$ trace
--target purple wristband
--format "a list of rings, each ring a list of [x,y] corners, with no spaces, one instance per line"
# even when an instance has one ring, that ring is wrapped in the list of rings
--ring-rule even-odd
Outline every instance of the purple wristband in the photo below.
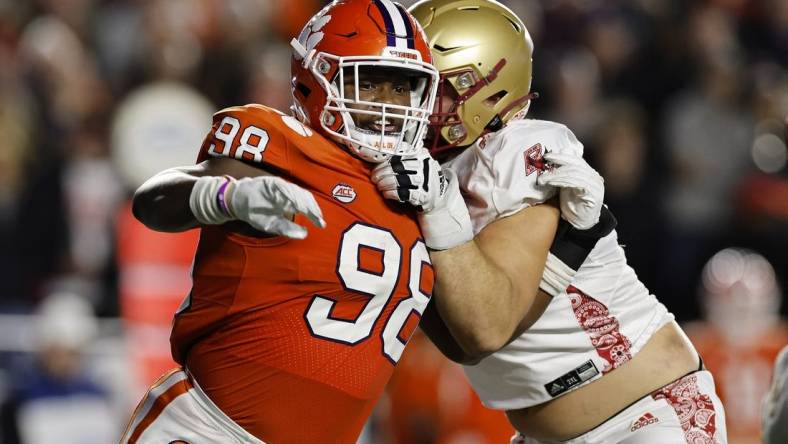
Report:
[[[229,210],[225,197],[226,190],[228,186],[232,180],[229,176],[225,176],[225,181],[220,187],[217,192],[217,202],[219,207],[224,214],[229,217],[232,217]]]

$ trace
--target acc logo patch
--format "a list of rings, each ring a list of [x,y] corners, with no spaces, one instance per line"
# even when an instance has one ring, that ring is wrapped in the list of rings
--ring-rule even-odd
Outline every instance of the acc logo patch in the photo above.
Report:
[[[332,193],[333,197],[340,202],[345,203],[350,203],[354,201],[357,195],[353,187],[347,184],[343,183],[339,183],[333,188]]]

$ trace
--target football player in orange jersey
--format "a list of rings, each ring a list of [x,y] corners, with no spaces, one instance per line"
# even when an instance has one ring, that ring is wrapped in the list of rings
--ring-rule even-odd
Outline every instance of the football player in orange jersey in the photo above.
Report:
[[[141,401],[123,437],[122,443],[186,442],[191,443],[354,443],[394,368],[429,299],[433,281],[430,260],[412,210],[384,200],[368,178],[375,162],[419,151],[436,94],[437,76],[420,27],[404,8],[388,0],[337,0],[315,15],[293,43],[293,89],[295,118],[261,105],[234,107],[218,112],[201,149],[197,166],[166,170],[148,181],[134,194],[134,215],[149,227],[162,231],[179,231],[201,226],[201,236],[194,262],[192,289],[175,316],[171,338],[173,358],[182,366],[163,376]]]

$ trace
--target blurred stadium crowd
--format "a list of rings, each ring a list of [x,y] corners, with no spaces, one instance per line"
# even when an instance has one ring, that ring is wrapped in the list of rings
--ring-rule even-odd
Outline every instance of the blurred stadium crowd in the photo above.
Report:
[[[214,111],[230,105],[258,102],[284,110],[289,107],[290,40],[324,2],[315,0],[0,0],[0,400],[3,404],[0,443],[101,443],[115,441],[134,401],[166,362],[168,323],[173,310],[188,289],[188,270],[193,234],[173,244],[167,236],[148,238],[130,219],[127,205],[132,192],[143,180],[163,168],[193,162]],[[565,122],[585,145],[587,159],[606,179],[606,201],[619,220],[619,235],[633,267],[646,284],[682,322],[691,323],[697,345],[718,379],[728,412],[731,443],[757,442],[758,404],[770,381],[771,361],[788,336],[778,314],[787,310],[779,285],[788,285],[788,156],[783,129],[788,111],[788,0],[505,0],[524,20],[534,40],[534,89],[541,95],[531,108],[531,117]],[[481,410],[456,367],[439,357],[424,338],[415,338],[366,437],[371,442],[503,442],[509,434],[502,416]],[[158,304],[150,287],[165,287],[175,300]],[[150,349],[165,360],[153,365],[139,350]],[[92,423],[88,436],[77,430],[80,420]],[[731,356],[738,356],[736,369],[726,373]],[[137,300],[149,307],[140,315]],[[71,428],[76,439],[63,439]]]

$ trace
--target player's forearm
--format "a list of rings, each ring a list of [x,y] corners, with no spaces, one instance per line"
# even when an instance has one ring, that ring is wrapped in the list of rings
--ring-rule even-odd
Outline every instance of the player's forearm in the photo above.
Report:
[[[448,250],[435,252],[431,256],[436,272],[436,307],[457,341],[470,354],[479,358],[496,351],[510,341],[533,305],[543,273],[548,249],[555,233],[559,214],[555,206],[546,204],[526,208],[511,216],[501,218],[486,226],[472,241]]]
[[[196,181],[202,177],[214,177],[225,176],[237,179],[269,175],[265,170],[248,165],[234,159],[214,157],[193,166],[172,168],[161,172],[151,178],[138,188],[134,195],[132,211],[135,217],[148,227],[156,231],[169,232],[178,232],[197,227],[201,225],[190,204],[191,197]]]
[[[536,272],[523,272],[522,282],[513,282],[504,271],[488,258],[475,242],[470,242],[451,250],[435,252],[430,256],[436,269],[435,300],[436,308],[453,336],[466,353],[474,359],[478,359],[496,351],[505,345],[509,340],[532,303],[537,290],[540,277]]]
[[[170,169],[158,174],[147,181],[135,192],[132,205],[132,210],[135,217],[150,229],[165,232],[178,232],[197,227],[199,224],[189,206],[189,200],[191,192],[197,177],[177,169]]]

